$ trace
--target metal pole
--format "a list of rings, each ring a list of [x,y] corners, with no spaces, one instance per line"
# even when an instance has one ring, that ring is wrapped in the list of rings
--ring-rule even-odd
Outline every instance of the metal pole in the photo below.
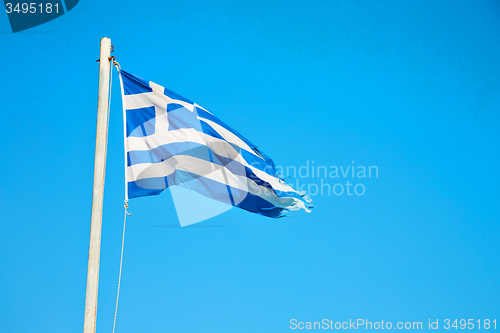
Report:
[[[84,333],[95,333],[96,327],[97,302],[98,290],[100,249],[102,214],[105,171],[107,144],[108,112],[109,81],[110,69],[110,62],[111,40],[108,38],[102,38],[100,50],[99,83],[97,122],[95,156],[92,207],[88,266],[85,310],[84,325]]]

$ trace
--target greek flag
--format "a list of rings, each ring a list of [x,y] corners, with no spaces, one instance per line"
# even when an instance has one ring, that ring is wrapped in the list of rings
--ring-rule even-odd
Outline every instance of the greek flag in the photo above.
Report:
[[[255,213],[274,218],[283,217],[285,212],[303,209],[309,213],[312,206],[304,192],[297,191],[285,184],[276,171],[273,161],[253,144],[203,107],[157,84],[120,69],[120,76],[124,117],[124,132],[126,163],[126,199],[159,194],[166,188],[176,185],[192,190],[206,197]]]

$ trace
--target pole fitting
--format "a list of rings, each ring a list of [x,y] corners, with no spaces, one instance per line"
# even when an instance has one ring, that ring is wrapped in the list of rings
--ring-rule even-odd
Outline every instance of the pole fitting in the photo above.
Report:
[[[123,201],[125,202],[124,203],[125,213],[129,216],[133,215],[127,211],[128,206],[129,208],[128,203],[128,199],[127,199]]]

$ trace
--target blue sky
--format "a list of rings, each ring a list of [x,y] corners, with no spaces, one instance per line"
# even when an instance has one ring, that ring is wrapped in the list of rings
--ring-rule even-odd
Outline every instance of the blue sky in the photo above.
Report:
[[[236,209],[191,227],[180,228],[168,189],[161,196],[132,199],[126,237],[121,293],[116,332],[290,332],[290,320],[343,322],[360,318],[375,322],[424,322],[439,320],[441,330],[445,319],[496,319],[500,326],[499,133],[500,125],[500,5],[498,1],[315,1],[267,1],[150,1],[143,3],[128,1],[80,2],[71,12],[41,26],[13,35],[5,13],[0,21],[0,59],[2,127],[1,133],[0,324],[3,332],[59,332],[82,331],[85,299],[97,103],[99,42],[102,37],[111,38],[117,60],[125,70],[158,83],[204,106],[259,146],[281,166],[298,168],[314,161],[315,166],[378,166],[378,178],[299,178],[300,185],[362,183],[366,192],[361,196],[314,195],[315,210],[310,214],[299,213],[293,218],[274,220]],[[97,331],[112,330],[119,264],[123,210],[123,154],[121,104],[118,77],[114,71],[103,221]]]

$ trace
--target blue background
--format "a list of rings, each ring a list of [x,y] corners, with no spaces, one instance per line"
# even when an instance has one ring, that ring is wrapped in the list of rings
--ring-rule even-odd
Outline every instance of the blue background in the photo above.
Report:
[[[158,83],[206,107],[251,140],[280,165],[298,167],[312,161],[324,166],[377,165],[380,177],[363,180],[367,192],[362,196],[315,195],[312,214],[298,213],[295,218],[273,220],[235,209],[191,227],[179,228],[170,194],[132,200],[127,228],[117,332],[288,332],[290,319],[305,321],[364,319],[372,321],[422,321],[426,330],[428,320],[466,318],[500,320],[499,134],[500,116],[500,3],[496,1],[209,1],[112,1],[82,1],[70,13],[41,26],[13,35],[5,13],[0,21],[0,60],[2,129],[0,133],[0,327],[2,332],[81,332],[83,324],[90,220],[97,101],[99,42],[102,37],[111,37],[117,59],[125,70]],[[120,254],[123,207],[123,135],[118,77],[114,71],[103,223],[97,330],[112,330]],[[305,183],[319,183],[318,178],[301,180]],[[347,180],[327,179],[332,184]]]

